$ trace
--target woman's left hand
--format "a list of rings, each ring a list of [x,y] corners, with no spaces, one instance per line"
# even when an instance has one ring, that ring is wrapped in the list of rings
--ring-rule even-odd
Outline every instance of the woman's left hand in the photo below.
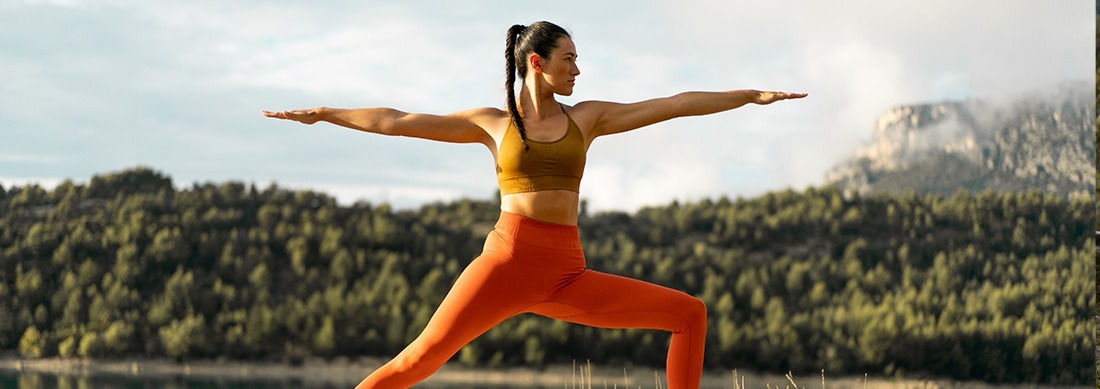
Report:
[[[321,108],[306,110],[297,110],[276,112],[262,111],[262,114],[267,117],[296,121],[301,123],[310,125],[315,123],[321,119]]]
[[[761,105],[766,105],[780,100],[797,99],[803,98],[808,95],[805,93],[795,93],[779,92],[757,91],[756,95],[753,99],[753,103]]]

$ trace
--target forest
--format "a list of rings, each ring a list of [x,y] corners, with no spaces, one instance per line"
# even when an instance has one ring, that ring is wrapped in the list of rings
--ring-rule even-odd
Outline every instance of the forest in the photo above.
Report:
[[[735,368],[774,372],[924,376],[995,382],[1086,384],[1095,377],[1095,198],[1086,196],[1071,198],[1040,193],[959,192],[953,195],[844,195],[833,187],[774,191],[754,198],[722,198],[644,208],[633,213],[609,212],[581,215],[580,228],[589,268],[666,285],[699,297],[709,306],[706,369],[723,372]],[[66,181],[49,191],[37,185],[0,187],[0,348],[27,357],[168,357],[182,360],[214,358],[298,361],[308,357],[391,357],[418,334],[463,267],[477,255],[500,210],[497,201],[467,199],[404,210],[362,202],[344,206],[325,193],[231,182],[174,186],[171,178],[153,169],[140,167],[93,177],[85,185]],[[614,330],[583,327],[528,314],[509,319],[461,350],[454,360],[479,367],[538,366],[582,360],[613,366],[663,366],[669,334],[648,330]]]

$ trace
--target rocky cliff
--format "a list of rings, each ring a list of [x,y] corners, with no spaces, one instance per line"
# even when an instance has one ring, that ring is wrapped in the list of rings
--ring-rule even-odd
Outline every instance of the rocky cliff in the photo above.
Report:
[[[977,100],[925,104],[896,107],[880,117],[874,125],[872,140],[826,174],[826,184],[836,185],[848,193],[905,192],[950,194],[964,188],[974,192],[990,189],[1001,191],[1025,191],[1033,189],[1068,195],[1093,192],[1095,183],[1095,93],[1091,82],[1067,83],[1021,95],[1004,102]]]

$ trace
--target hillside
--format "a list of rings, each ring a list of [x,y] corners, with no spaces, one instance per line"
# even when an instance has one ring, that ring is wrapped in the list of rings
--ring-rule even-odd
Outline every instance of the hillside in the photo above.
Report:
[[[1083,383],[1093,375],[1094,247],[1088,242],[1094,217],[1093,197],[1066,198],[1039,193],[959,193],[951,197],[906,195],[844,196],[833,188],[768,193],[755,199],[720,199],[642,209],[633,214],[603,213],[581,218],[582,239],[589,268],[663,284],[699,297],[709,307],[706,368],[718,372],[738,368],[773,372],[906,375],[1003,382]],[[257,187],[232,182],[175,189],[169,178],[147,168],[94,177],[87,186],[66,181],[51,191],[35,186],[0,188],[0,331],[0,353],[16,350],[23,356],[217,358],[301,361],[305,356],[391,357],[418,334],[461,270],[478,252],[500,208],[495,202],[464,200],[402,211],[365,203],[342,207],[324,193]],[[457,360],[482,367],[533,366],[589,359],[595,364],[663,366],[668,334],[642,330],[601,330],[523,314],[499,325],[461,351]]]

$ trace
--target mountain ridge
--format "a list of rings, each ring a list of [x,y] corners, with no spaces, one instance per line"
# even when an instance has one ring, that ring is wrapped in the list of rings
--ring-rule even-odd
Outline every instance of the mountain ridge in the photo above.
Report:
[[[913,104],[892,108],[877,119],[872,129],[872,139],[826,173],[825,185],[835,185],[847,194],[892,193],[912,192],[949,195],[963,188],[973,192],[988,190],[1016,192],[1037,189],[1046,193],[1070,196],[1093,193],[1095,184],[1095,147],[1092,130],[1096,116],[1092,86],[1089,82],[1066,82],[1053,86],[1021,94],[999,102],[981,99]]]

